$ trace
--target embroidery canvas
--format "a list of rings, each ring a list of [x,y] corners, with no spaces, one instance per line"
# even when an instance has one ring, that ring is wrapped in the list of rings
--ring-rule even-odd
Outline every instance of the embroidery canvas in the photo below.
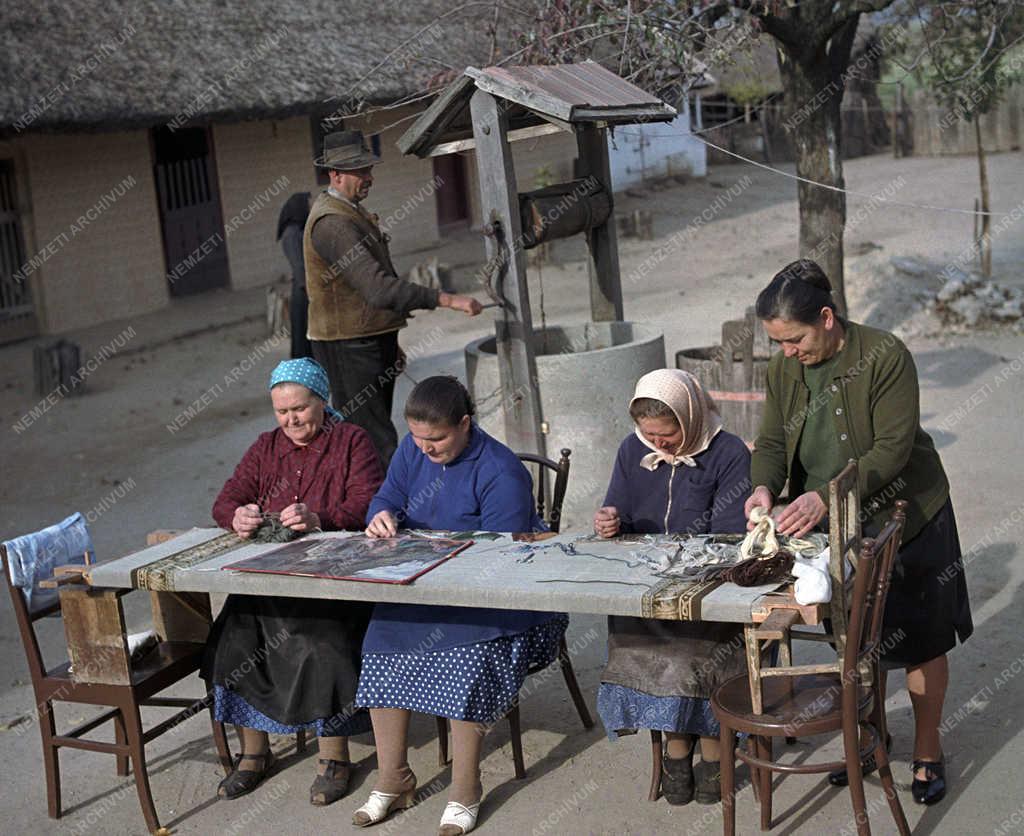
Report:
[[[305,539],[289,543],[265,553],[224,566],[226,570],[280,574],[331,579],[398,584],[407,584],[449,559],[472,544],[473,540],[431,539],[416,537],[401,537],[376,539],[358,535],[345,538]]]

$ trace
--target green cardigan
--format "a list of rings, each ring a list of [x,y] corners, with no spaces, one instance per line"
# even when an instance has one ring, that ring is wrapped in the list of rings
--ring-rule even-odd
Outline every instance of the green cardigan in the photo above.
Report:
[[[881,528],[897,498],[909,502],[903,540],[907,543],[941,509],[949,495],[948,481],[931,438],[920,426],[919,389],[915,365],[908,349],[895,335],[848,321],[845,346],[833,371],[833,382],[824,392],[826,399],[811,404],[800,362],[779,352],[769,361],[764,414],[752,458],[752,485],[766,487],[777,497],[789,478],[791,497],[804,493],[805,474],[796,453],[807,413],[824,408],[831,413],[843,459],[855,459],[858,465],[863,518]],[[828,502],[827,485],[817,492]]]

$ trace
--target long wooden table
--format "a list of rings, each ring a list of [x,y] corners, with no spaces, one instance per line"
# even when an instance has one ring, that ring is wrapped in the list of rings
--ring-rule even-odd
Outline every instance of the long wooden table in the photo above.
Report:
[[[779,608],[797,610],[799,624],[818,624],[821,616],[818,607],[798,607],[789,589],[779,585],[745,588],[719,581],[688,582],[660,577],[634,555],[639,545],[625,541],[592,541],[575,534],[554,535],[539,542],[544,548],[515,552],[522,545],[509,535],[475,541],[469,548],[407,585],[400,585],[233,571],[221,567],[275,549],[281,544],[247,544],[218,528],[197,528],[127,556],[88,567],[84,578],[91,586],[113,589],[146,589],[159,593],[224,593],[552,611],[647,617],[671,620],[698,620],[749,624],[763,622],[770,612]],[[309,535],[318,538],[354,536],[344,531]],[[186,601],[200,596],[174,595]]]

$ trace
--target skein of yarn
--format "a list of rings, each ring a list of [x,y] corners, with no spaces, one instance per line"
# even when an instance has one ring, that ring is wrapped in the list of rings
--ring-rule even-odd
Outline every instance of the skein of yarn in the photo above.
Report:
[[[719,577],[724,580],[742,587],[748,587],[780,582],[788,579],[792,571],[794,563],[794,557],[791,552],[780,549],[767,558],[757,557],[747,559],[724,571]]]
[[[760,507],[756,507],[751,510],[750,518],[756,525],[747,535],[740,547],[740,555],[744,560],[753,557],[764,559],[771,558],[779,549],[779,545],[775,531],[775,520],[771,517],[770,510]]]

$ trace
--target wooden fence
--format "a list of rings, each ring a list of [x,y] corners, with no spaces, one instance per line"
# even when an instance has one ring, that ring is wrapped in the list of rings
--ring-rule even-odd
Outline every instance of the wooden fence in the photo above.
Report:
[[[957,117],[956,113],[939,107],[933,98],[923,91],[916,91],[911,98],[910,105],[914,155],[926,156],[972,154],[976,152],[975,128],[973,124]],[[1024,145],[1024,86],[1018,85],[1010,89],[998,107],[991,113],[981,117],[982,141],[986,151],[991,152],[1018,150]]]

